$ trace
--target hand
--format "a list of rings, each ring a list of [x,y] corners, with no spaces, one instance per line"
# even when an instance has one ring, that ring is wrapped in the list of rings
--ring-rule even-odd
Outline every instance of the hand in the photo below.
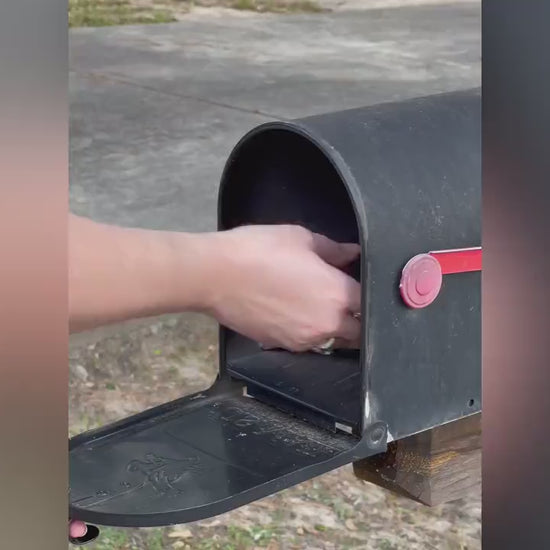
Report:
[[[358,348],[360,340],[360,321],[352,316],[361,311],[361,285],[340,270],[360,256],[360,246],[356,244],[341,244],[297,226],[247,226],[215,234],[210,237],[215,244],[213,253],[216,259],[215,277],[209,281],[209,312],[222,324],[268,347],[280,347],[292,351],[305,351],[322,344],[331,338],[337,338],[335,347]]]
[[[294,351],[304,351],[321,345],[331,338],[337,338],[339,347],[359,347],[360,323],[352,315],[360,312],[361,300],[359,284],[340,270],[358,257],[361,248],[356,244],[339,244],[298,226],[249,226],[227,231],[197,234],[124,228],[106,225],[72,216],[70,220],[69,305],[71,331],[86,330],[105,324],[143,317],[188,311],[199,311],[211,314],[223,324],[269,347],[281,347]]]

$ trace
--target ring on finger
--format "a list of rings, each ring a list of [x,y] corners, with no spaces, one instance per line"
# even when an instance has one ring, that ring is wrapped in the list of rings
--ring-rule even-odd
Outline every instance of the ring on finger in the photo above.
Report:
[[[335,342],[335,338],[329,338],[327,341],[322,344],[313,347],[312,350],[313,352],[325,355],[329,355],[332,354],[334,347]]]

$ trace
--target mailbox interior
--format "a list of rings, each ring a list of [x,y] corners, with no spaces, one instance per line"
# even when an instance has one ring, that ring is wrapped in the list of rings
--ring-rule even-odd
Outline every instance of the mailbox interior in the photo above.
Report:
[[[321,146],[293,126],[287,127],[279,124],[264,126],[245,138],[235,150],[224,173],[220,198],[219,221],[220,229],[230,229],[245,225],[268,224],[298,224],[339,242],[363,242],[354,205],[346,184],[337,167]],[[325,428],[359,434],[362,428],[362,404],[363,380],[361,350],[335,351],[330,357],[312,353],[292,353],[285,351],[262,350],[259,344],[229,330],[222,328],[222,353],[221,364],[229,375],[246,383],[248,394]],[[361,258],[345,269],[357,280],[361,280]]]

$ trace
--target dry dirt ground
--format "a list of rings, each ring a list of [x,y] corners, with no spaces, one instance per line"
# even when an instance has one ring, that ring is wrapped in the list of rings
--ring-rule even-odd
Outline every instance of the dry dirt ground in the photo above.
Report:
[[[261,548],[272,550],[309,549],[331,550],[335,549],[472,550],[480,548],[480,494],[476,492],[467,499],[430,509],[355,479],[349,467],[336,471],[219,517],[193,524],[163,529],[104,530],[94,550],[159,550],[163,549],[234,550]],[[203,316],[166,316],[149,322],[140,322],[73,337],[70,349],[70,434],[82,431],[209,386],[217,372],[217,327]]]

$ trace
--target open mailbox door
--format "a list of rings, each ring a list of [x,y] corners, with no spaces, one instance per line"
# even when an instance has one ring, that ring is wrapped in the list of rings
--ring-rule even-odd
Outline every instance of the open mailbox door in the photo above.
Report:
[[[246,224],[299,224],[336,240],[362,243],[362,257],[350,273],[362,282],[362,349],[325,355],[262,350],[258,344],[222,327],[220,333],[220,362],[218,379],[210,389],[152,409],[116,423],[70,439],[70,517],[97,525],[146,527],[183,523],[217,515],[351,462],[385,451],[389,442],[480,411],[481,388],[480,267],[438,273],[433,280],[422,261],[411,272],[410,259],[431,251],[476,250],[481,240],[481,162],[479,89],[327,114],[291,122],[272,122],[254,129],[239,142],[225,166],[219,196],[219,228],[223,230]],[[405,295],[409,287],[417,298],[431,294],[425,303],[411,302]]]

